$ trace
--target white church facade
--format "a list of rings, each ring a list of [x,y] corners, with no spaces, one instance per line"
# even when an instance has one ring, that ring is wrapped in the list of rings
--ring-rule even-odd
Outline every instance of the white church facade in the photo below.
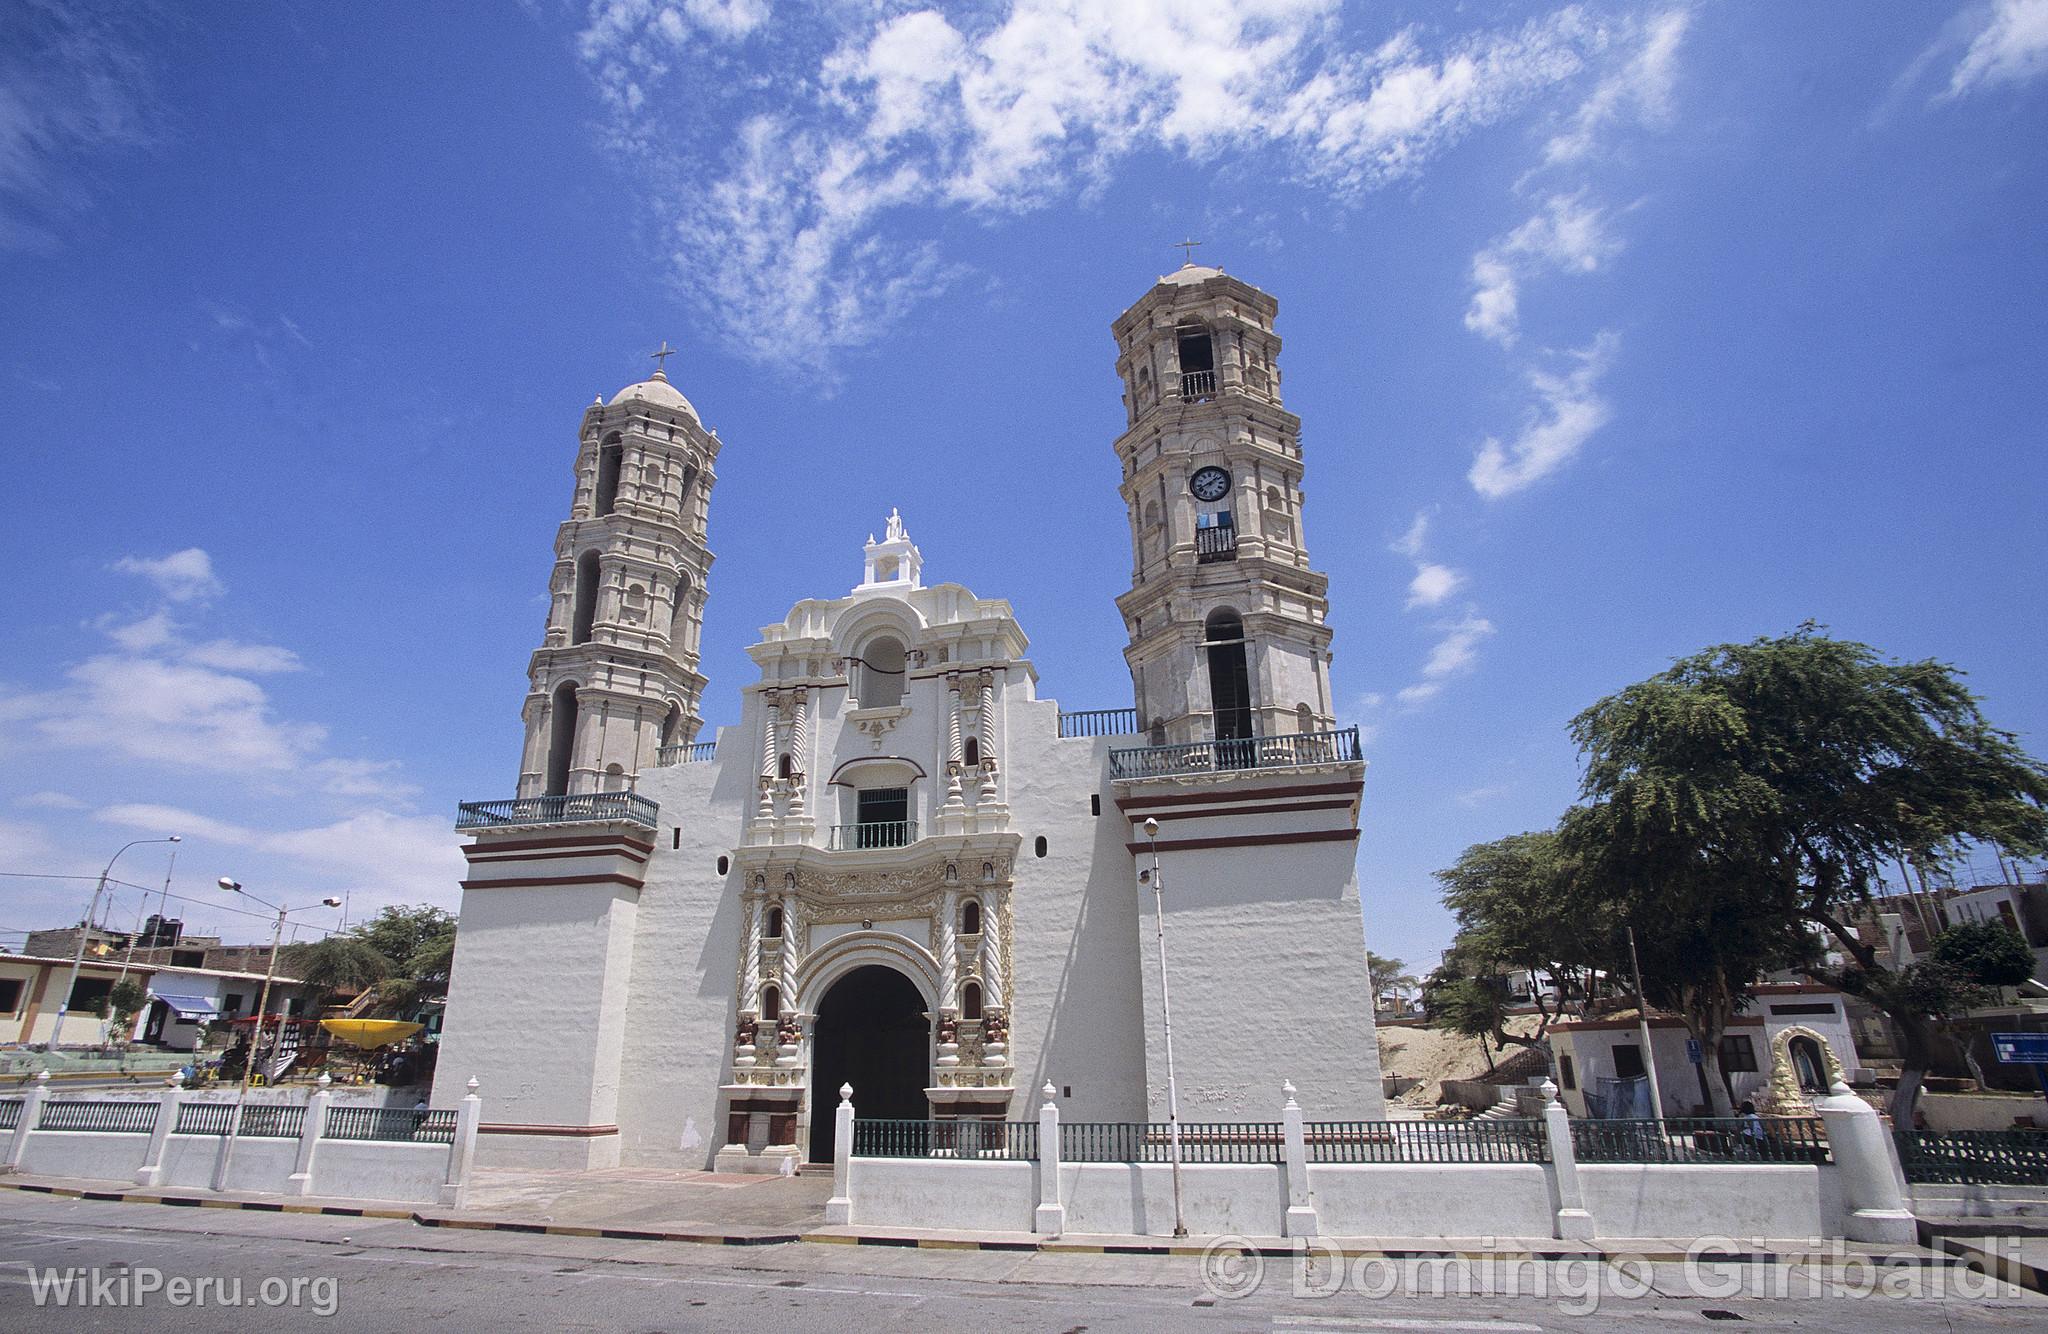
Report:
[[[1300,422],[1281,405],[1274,299],[1221,270],[1190,265],[1162,279],[1113,324],[1129,422],[1115,444],[1132,535],[1132,586],[1121,598],[1134,707],[1074,713],[1045,697],[1010,603],[926,578],[921,554],[897,514],[866,544],[859,585],[843,596],[801,600],[755,644],[740,720],[702,742],[698,648],[711,563],[705,534],[720,442],[661,371],[584,413],[571,514],[559,530],[545,639],[532,658],[517,797],[462,804],[468,866],[434,1104],[451,1106],[474,1075],[485,1103],[478,1161],[579,1169],[627,1164],[762,1172],[831,1159],[837,1089],[851,1083],[863,1118],[1028,1120],[1049,1083],[1066,1122],[1163,1122],[1169,1099],[1162,982],[1171,983],[1172,1049],[1183,1122],[1269,1121],[1283,1079],[1330,1118],[1380,1119],[1383,1106],[1355,866],[1364,771],[1356,730],[1338,727],[1330,697],[1326,578],[1310,567],[1302,524]],[[1169,976],[1160,977],[1152,876],[1164,902]]]

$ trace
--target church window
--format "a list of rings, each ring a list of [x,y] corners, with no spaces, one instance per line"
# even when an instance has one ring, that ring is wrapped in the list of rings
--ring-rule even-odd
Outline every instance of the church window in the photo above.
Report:
[[[672,651],[684,649],[689,619],[688,598],[690,587],[688,576],[678,571],[671,607],[669,630],[669,642]]]
[[[575,574],[575,594],[573,606],[572,644],[588,643],[592,636],[599,590],[600,564],[596,551],[586,551],[578,558]]]
[[[877,788],[858,791],[856,805],[857,823],[855,827],[853,846],[864,849],[899,847],[907,845],[911,840],[907,788]]]
[[[722,855],[716,859],[716,871],[718,875],[725,876],[729,871],[730,862],[728,857]]]
[[[1159,503],[1155,500],[1146,502],[1144,513],[1144,524],[1147,529],[1159,527],[1161,521]]]
[[[784,918],[782,908],[774,907],[768,912],[766,927],[764,934],[769,938],[780,939],[783,934]]]
[[[578,708],[575,682],[564,682],[555,690],[550,715],[550,739],[544,790],[546,795],[558,796],[567,794]]]
[[[1284,512],[1284,505],[1280,491],[1277,487],[1269,486],[1266,491],[1266,505],[1272,510]]]
[[[978,935],[981,931],[981,908],[978,901],[970,899],[962,906],[961,932],[967,935]]]
[[[982,993],[980,985],[976,982],[970,981],[963,986],[961,994],[961,1013],[963,1019],[978,1021],[982,1018]]]
[[[1751,1037],[1745,1034],[1727,1034],[1722,1037],[1719,1049],[1720,1064],[1724,1073],[1753,1073],[1758,1071],[1757,1057]]]
[[[665,747],[680,744],[683,714],[679,705],[671,704],[665,716],[661,733],[662,739],[660,744]]]
[[[681,829],[679,825],[673,828],[672,833],[672,849],[680,850],[680,845]]]
[[[615,435],[606,440],[599,452],[594,505],[594,515],[601,517],[612,513],[616,504],[620,473],[623,461],[623,442]]]
[[[969,767],[978,766],[980,762],[979,739],[971,736],[965,739],[963,746],[964,763]]]
[[[1101,813],[1100,793],[1090,795],[1091,815],[1099,817]]]
[[[692,466],[686,466],[682,473],[682,478],[678,493],[678,502],[686,507],[697,470]]]
[[[1175,330],[1180,369],[1182,398],[1203,399],[1213,397],[1216,389],[1216,381],[1213,343],[1210,333],[1199,325],[1184,325]]]
[[[779,756],[777,769],[778,777],[783,780],[789,780],[793,775],[793,762],[790,753],[784,752]]]
[[[1306,734],[1316,731],[1314,713],[1310,706],[1305,702],[1298,705],[1296,711],[1297,733]]]
[[[902,641],[891,635],[882,635],[870,641],[860,655],[857,703],[864,708],[894,707],[901,704],[904,696],[906,676],[906,653]]]
[[[1048,839],[1043,835],[1036,837],[1034,851],[1036,857],[1042,859],[1048,855]]]
[[[781,1001],[779,988],[771,984],[763,988],[761,999],[761,1020],[779,1020],[781,1016]]]
[[[1246,650],[1242,621],[1233,610],[1220,609],[1211,613],[1205,624],[1205,650],[1207,655],[1215,740],[1249,739],[1253,734]]]

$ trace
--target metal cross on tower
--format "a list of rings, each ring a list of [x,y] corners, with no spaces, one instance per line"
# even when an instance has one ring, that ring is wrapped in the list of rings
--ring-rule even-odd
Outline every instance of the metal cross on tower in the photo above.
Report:
[[[1184,264],[1192,264],[1192,249],[1204,243],[1198,241],[1190,240],[1184,240],[1179,243],[1175,243],[1178,247],[1183,249],[1184,255]]]
[[[665,359],[669,356],[677,354],[677,350],[669,347],[664,338],[660,348],[654,353],[649,355],[657,361],[658,371],[665,373]]]

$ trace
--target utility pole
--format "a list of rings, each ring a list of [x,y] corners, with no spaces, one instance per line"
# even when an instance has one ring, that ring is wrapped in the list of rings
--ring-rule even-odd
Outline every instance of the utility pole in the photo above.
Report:
[[[101,896],[105,891],[114,864],[128,848],[147,843],[179,843],[182,837],[174,835],[163,838],[133,840],[119,848],[99,875],[84,923],[80,929],[68,977],[59,1000],[49,1046],[54,1049],[61,1045],[65,1019],[79,979],[85,947],[92,930],[92,923],[97,914]]]
[[[1647,1012],[1647,1005],[1633,924],[1627,927],[1632,967],[1634,971],[1638,1004],[1639,1030],[1651,1097],[1653,1118],[1660,1122],[1664,1119],[1664,1110]]]
[[[1155,897],[1155,929],[1159,960],[1165,1053],[1168,1081],[1169,1136],[1175,1217],[1173,1236],[1187,1237],[1183,1213],[1181,1172],[1182,1150],[1177,1104],[1177,1084],[1174,1065],[1164,929],[1162,873],[1156,846],[1158,821],[1148,816],[1143,826],[1151,847],[1150,878]]]

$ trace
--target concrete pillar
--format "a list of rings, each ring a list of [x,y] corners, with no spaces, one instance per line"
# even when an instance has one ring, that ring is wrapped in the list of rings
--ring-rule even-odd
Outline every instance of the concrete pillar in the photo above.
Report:
[[[288,1179],[286,1193],[301,1196],[311,1193],[312,1174],[318,1142],[324,1134],[327,1114],[331,1099],[332,1076],[323,1073],[319,1078],[316,1090],[309,1095],[304,1114],[292,1173]]]
[[[1844,1234],[1851,1241],[1913,1245],[1917,1240],[1917,1222],[1904,1200],[1890,1139],[1874,1109],[1852,1093],[1845,1083],[1835,1082],[1826,1097],[1816,1100],[1815,1107],[1824,1122],[1845,1209]]]
[[[161,1181],[163,1160],[168,1139],[176,1124],[182,1100],[183,1073],[177,1072],[171,1076],[168,1088],[158,1095],[158,1110],[143,1163],[135,1175],[136,1184],[147,1187],[156,1187]]]
[[[440,1204],[459,1208],[463,1202],[471,1172],[481,1117],[481,1101],[478,1093],[479,1081],[472,1076],[466,1083],[467,1093],[458,1106],[456,1128],[449,1159],[448,1177],[440,1193]]]
[[[851,1083],[840,1086],[841,1101],[835,1112],[834,1184],[832,1197],[826,1202],[826,1225],[849,1225],[852,1221],[853,1203],[850,1196],[850,1163],[854,1130],[855,1110],[851,1101]]]
[[[48,1097],[49,1071],[40,1071],[24,1099],[14,1131],[7,1150],[5,1166],[8,1170],[18,1170],[31,1132],[40,1121],[43,1107]]]
[[[1554,1236],[1567,1240],[1586,1240],[1594,1236],[1595,1222],[1584,1206],[1583,1190],[1577,1174],[1575,1148],[1567,1111],[1557,1099],[1557,1086],[1547,1078],[1539,1086],[1544,1098],[1543,1118],[1550,1159],[1550,1174],[1555,1191]]]
[[[1056,1087],[1049,1080],[1042,1088],[1043,1101],[1039,1113],[1039,1201],[1034,1214],[1034,1234],[1057,1238],[1064,1232],[1066,1213],[1058,1192],[1061,1169],[1060,1118],[1055,1101]]]
[[[1312,1237],[1320,1234],[1319,1217],[1310,1199],[1304,1115],[1296,1099],[1296,1089],[1290,1081],[1284,1083],[1283,1129],[1288,1202],[1284,1223],[1284,1235],[1290,1237]]]

